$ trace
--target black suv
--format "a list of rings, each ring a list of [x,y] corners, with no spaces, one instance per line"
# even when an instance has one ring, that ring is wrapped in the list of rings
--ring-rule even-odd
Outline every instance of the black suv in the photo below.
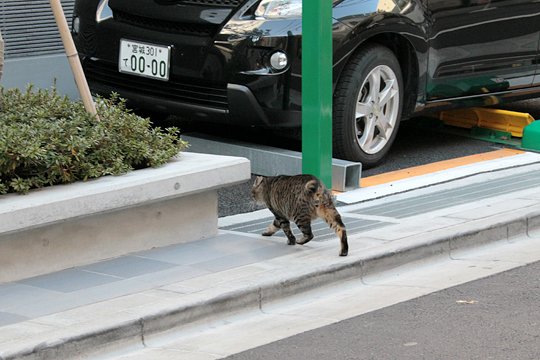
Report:
[[[395,137],[400,120],[422,112],[437,111],[454,107],[490,105],[540,95],[540,80],[538,48],[540,37],[540,2],[532,0],[333,0],[333,140],[334,156],[363,163],[366,167],[376,164],[385,156]],[[73,33],[91,89],[96,93],[107,95],[113,90],[128,99],[133,106],[155,112],[174,113],[208,122],[277,128],[299,128],[301,124],[301,24],[302,0],[76,0]]]

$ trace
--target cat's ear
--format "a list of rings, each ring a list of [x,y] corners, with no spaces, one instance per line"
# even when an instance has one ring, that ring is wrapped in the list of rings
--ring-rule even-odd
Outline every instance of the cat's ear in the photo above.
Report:
[[[306,183],[305,188],[308,193],[315,193],[319,187],[319,181],[314,179]]]
[[[257,176],[256,178],[253,186],[256,187],[260,185],[264,179],[264,177],[262,176]]]

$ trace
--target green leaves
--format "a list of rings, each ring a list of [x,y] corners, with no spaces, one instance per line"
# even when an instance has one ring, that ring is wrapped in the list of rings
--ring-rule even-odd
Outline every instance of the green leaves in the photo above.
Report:
[[[99,98],[96,104],[100,122],[86,112],[81,102],[74,102],[57,94],[55,89],[34,91],[30,86],[24,93],[17,89],[0,90],[0,194],[11,192],[27,193],[30,189],[44,186],[91,179],[106,175],[115,175],[122,174],[134,169],[161,166],[187,147],[187,143],[179,138],[179,129],[171,128],[163,130],[151,127],[150,120],[141,118],[126,109],[125,102],[115,94],[109,99]]]

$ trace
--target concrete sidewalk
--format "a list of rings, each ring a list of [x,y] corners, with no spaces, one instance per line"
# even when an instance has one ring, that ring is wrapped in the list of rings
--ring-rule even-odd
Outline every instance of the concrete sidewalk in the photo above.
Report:
[[[447,254],[451,257],[453,251],[494,241],[513,241],[519,236],[540,237],[540,164],[532,164],[478,175],[339,208],[349,233],[349,257],[338,257],[339,241],[321,221],[315,225],[315,239],[304,246],[287,246],[285,237],[281,232],[268,239],[258,235],[271,221],[270,213],[265,210],[220,219],[221,234],[213,238],[141,252],[90,265],[0,285],[0,359],[65,359],[91,356],[93,351],[116,348],[120,343],[143,343],[146,336],[244,307],[257,308],[269,301],[342,280],[361,277],[434,255]]]

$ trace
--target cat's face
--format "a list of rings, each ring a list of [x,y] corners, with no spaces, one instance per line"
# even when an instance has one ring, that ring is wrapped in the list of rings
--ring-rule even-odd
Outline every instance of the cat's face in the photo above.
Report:
[[[264,198],[265,186],[264,177],[260,176],[258,176],[255,180],[255,181],[251,190],[251,194],[254,200],[258,202],[264,202]]]

